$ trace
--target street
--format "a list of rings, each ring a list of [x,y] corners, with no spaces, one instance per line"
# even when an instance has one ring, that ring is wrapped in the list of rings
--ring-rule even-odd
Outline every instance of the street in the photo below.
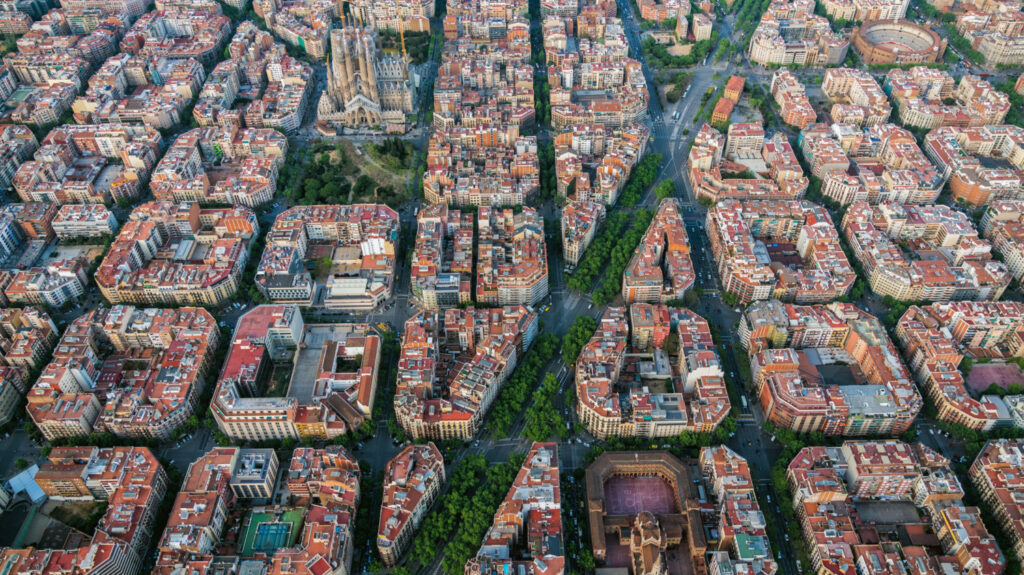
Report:
[[[643,55],[641,25],[630,0],[616,0],[631,54],[641,63],[649,94],[647,122],[652,132],[646,151],[662,157],[655,183],[670,179],[682,206],[698,298],[691,307],[711,324],[733,405],[736,430],[725,444],[747,460],[759,495],[765,497],[761,512],[780,535],[772,542],[772,556],[778,560],[780,573],[801,573],[793,547],[783,536],[789,525],[771,478],[784,448],[765,427],[765,414],[755,393],[747,388],[748,358],[735,330],[744,309],[727,303],[705,226],[708,209],[698,202],[687,175],[688,153],[703,121],[700,115],[709,90],[721,90],[732,74],[743,76],[750,83],[766,87],[773,71],[750,64],[745,55],[717,60],[719,46],[713,46],[704,63],[689,69],[691,83],[677,103],[663,103],[656,79],[657,72]],[[603,447],[578,421],[575,402],[575,374],[558,353],[540,369],[536,387],[550,373],[560,382],[553,406],[566,425],[570,437],[557,440],[566,514],[564,538],[577,538],[584,546],[585,486],[578,480],[594,447]],[[404,242],[394,250],[395,274],[390,296],[374,310],[346,312],[324,308],[320,285],[314,293],[312,306],[302,306],[303,320],[308,323],[356,322],[384,328],[400,342],[406,322],[421,311],[411,299],[411,255],[417,229],[416,215],[423,206],[417,194],[409,193],[410,200],[398,210]],[[599,319],[609,306],[596,305],[590,293],[570,290],[562,254],[547,243],[548,296],[535,306],[541,332],[562,339],[579,316]],[[533,442],[524,436],[532,392],[504,437],[492,437],[485,427],[468,441],[446,441],[445,471],[450,475],[466,456],[482,455],[490,465],[506,462],[515,454],[526,454]],[[395,187],[405,178],[409,191],[418,190],[417,169],[424,165],[433,127],[428,123],[442,53],[438,49],[432,58],[418,66],[417,123],[402,137],[416,148],[407,176],[400,174]],[[391,436],[386,415],[373,423],[351,450],[355,458],[367,465],[375,478],[406,444]],[[325,137],[314,128],[317,99],[325,87],[325,66],[316,65],[303,128],[289,138],[295,154],[316,141],[344,138],[356,143],[376,141],[386,136],[371,130],[352,130],[335,137]],[[214,431],[202,425],[178,439],[162,442],[155,451],[163,461],[181,472],[217,445]],[[43,447],[22,427],[27,418],[22,409],[22,420],[3,437],[6,456],[0,463],[0,477],[9,478],[27,464],[43,462]],[[920,442],[957,462],[965,453],[963,440],[943,432],[922,414],[914,424]],[[233,330],[241,317],[256,305],[244,291],[233,301],[210,310],[224,330]],[[83,313],[105,303],[93,281],[75,307],[50,313],[61,330]],[[376,535],[375,525],[367,539],[351,542],[355,555],[352,574],[367,574]],[[394,365],[382,365],[376,402],[391,402],[398,358],[391,357]],[[290,208],[282,198],[257,209],[261,234],[266,234],[279,214]],[[610,206],[609,209],[634,214],[640,209],[655,210],[659,204],[653,185],[635,206]],[[869,289],[856,305],[880,317],[889,311]],[[734,14],[719,18],[715,26],[721,38],[731,40],[737,26]],[[547,223],[560,221],[561,209],[550,197],[537,207]],[[442,575],[443,548],[429,565],[422,566],[421,573]],[[553,139],[551,127],[540,125],[536,133],[536,140],[545,145]],[[541,15],[531,10],[531,30],[539,35]],[[443,34],[441,15],[431,20],[432,34]],[[217,364],[204,384],[213,387],[221,367]],[[379,510],[380,493],[362,494]],[[200,420],[208,415],[209,405],[200,405],[195,412]],[[567,557],[566,573],[574,573],[573,557]],[[608,305],[623,306],[621,293]],[[796,71],[806,79],[814,71]],[[594,283],[622,280],[604,277]],[[651,439],[652,449],[662,440]],[[407,556],[407,565],[417,560]]]

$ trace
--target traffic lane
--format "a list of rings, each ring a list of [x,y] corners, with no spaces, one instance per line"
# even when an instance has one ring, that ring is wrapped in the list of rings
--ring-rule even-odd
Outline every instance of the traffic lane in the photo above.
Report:
[[[0,477],[8,477],[18,472],[17,461],[23,459],[30,464],[38,464],[42,458],[40,445],[34,442],[24,430],[24,426],[19,426],[3,436],[6,456],[0,460]]]
[[[966,450],[963,441],[959,438],[941,430],[933,423],[927,420],[922,415],[917,418],[914,426],[918,433],[917,440],[946,457],[958,463],[968,464],[971,462],[966,460]]]
[[[158,452],[159,456],[168,461],[174,467],[183,472],[187,471],[189,465],[203,456],[214,446],[213,432],[205,426],[201,426],[194,431],[187,435],[188,439],[165,443],[163,447]],[[205,416],[205,413],[196,415]]]

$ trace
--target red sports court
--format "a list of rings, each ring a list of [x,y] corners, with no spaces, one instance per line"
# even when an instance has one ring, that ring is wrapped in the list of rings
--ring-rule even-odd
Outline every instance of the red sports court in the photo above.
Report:
[[[670,485],[660,478],[656,477],[642,477],[614,476],[606,480],[604,487],[605,491],[606,514],[611,515],[634,515],[641,511],[648,511],[657,514],[679,513]]]

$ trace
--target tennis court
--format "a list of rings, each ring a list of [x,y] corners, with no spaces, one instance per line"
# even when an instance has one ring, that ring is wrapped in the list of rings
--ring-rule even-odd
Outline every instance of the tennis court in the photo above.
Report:
[[[264,523],[257,526],[256,533],[253,543],[253,552],[271,554],[278,549],[286,546],[293,525],[289,523],[272,522],[274,523]]]
[[[240,552],[241,556],[249,556],[255,553],[262,553],[271,554],[277,549],[293,546],[297,541],[301,528],[303,516],[302,510],[292,509],[277,516],[271,513],[261,512],[253,512],[250,516],[242,541]]]

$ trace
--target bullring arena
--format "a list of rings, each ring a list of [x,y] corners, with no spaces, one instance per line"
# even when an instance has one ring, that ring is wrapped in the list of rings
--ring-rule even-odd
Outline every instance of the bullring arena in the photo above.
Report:
[[[670,575],[690,575],[704,571],[704,556],[707,545],[699,504],[699,494],[694,479],[702,479],[697,460],[680,460],[667,451],[605,452],[586,470],[586,484],[590,533],[595,558],[607,568],[630,567],[631,549],[628,543],[630,532],[636,530],[641,516],[651,513],[663,532],[665,540],[661,546]]]
[[[854,48],[860,55],[865,64],[889,64],[894,65],[932,63],[939,61],[946,48],[946,41],[929,28],[918,25],[906,20],[876,20],[865,22],[854,31],[852,43]]]

